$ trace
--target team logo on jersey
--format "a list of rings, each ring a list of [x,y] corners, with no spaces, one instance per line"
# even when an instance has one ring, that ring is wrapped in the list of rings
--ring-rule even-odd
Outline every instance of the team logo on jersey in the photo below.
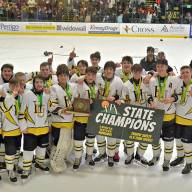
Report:
[[[41,106],[38,101],[34,101],[35,109],[35,115],[36,113],[39,117],[43,117],[44,115],[45,110],[42,104],[42,106]]]
[[[192,114],[192,109],[191,107],[185,115],[187,115]]]
[[[11,114],[11,110],[13,106],[11,106],[5,113],[5,115],[9,122],[15,125],[17,125],[16,121],[14,119]]]
[[[34,124],[35,124],[34,120],[32,118],[29,113],[28,108],[27,106],[24,113],[26,119],[30,122]]]

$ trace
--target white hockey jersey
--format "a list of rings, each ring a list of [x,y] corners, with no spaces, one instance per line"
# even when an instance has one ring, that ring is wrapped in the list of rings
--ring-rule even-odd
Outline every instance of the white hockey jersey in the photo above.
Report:
[[[21,105],[19,117],[20,129],[23,130],[27,129],[27,132],[34,135],[39,135],[46,134],[49,132],[48,123],[48,117],[47,119],[48,113],[48,108],[49,100],[50,96],[44,93],[40,94],[35,93],[35,92],[31,90],[26,92],[23,95],[23,99]]]
[[[68,92],[58,84],[53,85],[51,88],[50,98],[49,105],[49,109],[51,113],[51,116],[52,126],[56,128],[73,128],[73,114],[67,113],[69,114],[63,114],[62,115],[61,110],[72,105],[72,103],[75,97],[77,97],[76,88],[76,84],[68,83],[67,82],[68,88]]]
[[[25,73],[26,82],[29,82],[33,80],[31,79],[35,78],[33,77],[39,74],[39,72],[38,71],[34,71],[36,72]]]
[[[76,72],[75,75],[74,73],[70,79],[70,82],[73,83],[77,83],[78,80],[83,79],[84,79],[85,76],[83,75],[78,75]]]
[[[99,74],[101,73],[97,74],[96,83],[96,84],[98,88],[98,93],[100,98],[103,99],[107,98],[109,96],[118,96],[120,97],[122,93],[123,86],[123,82],[122,81],[119,77],[115,76],[109,81],[105,80],[105,77],[103,77],[103,74]]]
[[[177,77],[171,76],[166,77],[164,83],[165,81],[165,89],[162,96],[161,96],[159,83],[158,78],[160,77],[156,76],[158,77],[152,77],[150,80],[149,84],[149,88],[150,94],[152,98],[156,105],[157,109],[158,109],[164,110],[164,120],[162,121],[170,121],[174,120],[175,116],[175,114],[176,108],[175,103],[169,104],[165,104],[162,102],[162,98],[163,99],[170,97],[175,94],[177,83]]]
[[[133,77],[132,73],[126,74],[124,73],[122,68],[118,69],[117,69],[115,73],[116,75],[116,76],[120,77],[123,82],[124,83]]]
[[[58,83],[57,76],[56,75],[52,75],[51,77],[50,75],[50,78],[44,81],[44,87],[49,88],[53,85]],[[31,84],[33,87],[33,80],[31,80],[26,84]]]
[[[10,90],[9,83],[5,83],[5,84],[0,85],[0,90],[4,92],[6,95],[10,96]],[[0,111],[0,135],[2,132],[2,122],[3,114],[1,113],[4,113]],[[26,85],[26,87],[24,91],[24,93],[30,90],[31,87]],[[21,103],[23,99],[23,95],[21,95],[19,96],[20,102]]]
[[[145,85],[142,80],[143,80],[142,77],[138,84],[137,84],[133,78],[132,77],[131,79],[124,83],[123,89],[122,92],[122,96],[121,98],[127,103],[134,105],[142,106],[147,107],[147,99],[149,95],[149,91],[148,86]],[[137,87],[138,89],[138,94],[137,91]]]
[[[2,112],[0,112],[0,135],[2,135]]]
[[[56,75],[52,75],[49,79],[44,82],[44,86],[47,88],[50,88],[52,85],[57,84],[58,84],[58,80]]]
[[[8,93],[7,92],[6,96],[3,101],[0,102],[0,109],[2,113],[2,131],[3,136],[17,136],[21,134],[20,128],[19,125],[18,116],[19,118],[19,111],[21,100],[20,96],[15,97],[14,98],[12,94]]]
[[[6,93],[10,91],[9,83],[5,83],[5,84],[0,85],[0,90],[3,90],[5,94]],[[28,84],[27,82],[25,89],[25,91],[30,90],[31,90],[33,86],[31,85],[33,84]]]
[[[183,80],[178,77],[178,82],[176,92],[178,96],[178,100],[176,106],[176,123],[179,124],[183,125],[192,126],[192,95],[191,97],[190,92],[192,92],[192,79],[190,82],[188,86],[184,85],[184,84]]]
[[[8,82],[4,82],[6,81],[2,78],[2,75],[0,75],[0,85],[7,83]]]
[[[88,83],[84,80],[83,84],[77,84],[77,96],[80,98],[89,99],[93,99],[97,98],[98,94],[98,89],[96,85],[95,86],[95,82],[92,86],[88,85]],[[75,115],[74,120],[79,122],[82,123],[87,123],[88,121],[88,116],[90,115],[85,114],[81,114],[75,113]]]

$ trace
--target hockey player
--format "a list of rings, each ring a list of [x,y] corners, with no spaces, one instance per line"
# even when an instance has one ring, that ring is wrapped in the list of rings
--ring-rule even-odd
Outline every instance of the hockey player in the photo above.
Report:
[[[75,161],[73,167],[73,169],[78,169],[80,165],[82,157],[83,147],[83,143],[86,137],[86,148],[87,162],[90,166],[94,166],[95,164],[92,158],[93,154],[93,150],[95,138],[95,136],[90,134],[86,133],[86,128],[88,119],[88,115],[86,114],[77,114],[79,113],[75,114],[74,123],[74,143],[75,157]],[[83,84],[78,84],[77,87],[77,93],[78,97],[88,99],[90,99],[90,105],[93,101],[97,96],[97,94],[98,90],[95,84],[96,77],[97,71],[95,67],[88,67],[86,70],[85,78]]]
[[[52,131],[53,141],[54,145],[52,146],[51,157],[51,168],[52,166],[54,172],[60,172],[64,171],[67,167],[65,161],[68,157],[72,149],[72,145],[73,141],[72,138],[73,132],[72,134],[73,124],[73,114],[69,113],[67,113],[67,110],[70,110],[75,96],[76,96],[76,85],[72,84],[68,82],[69,78],[69,71],[68,67],[64,64],[62,64],[57,67],[57,72],[56,72],[58,79],[58,84],[56,84],[51,87],[50,100],[50,111],[52,114]]]
[[[0,170],[5,169],[6,169],[5,158],[5,149],[2,133],[2,113],[0,110]],[[1,94],[3,91],[1,87],[1,89]]]
[[[105,99],[109,101],[115,101],[119,99],[119,96],[121,96],[122,89],[123,87],[123,83],[121,79],[115,75],[116,64],[112,61],[109,61],[105,63],[104,68],[104,73],[100,74],[98,74],[96,82],[97,85],[99,90],[99,95],[100,99]],[[105,160],[108,154],[108,164],[109,166],[113,166],[114,165],[114,161],[113,158],[115,154],[116,143],[116,139],[112,138],[107,138],[107,146],[108,152],[106,156],[106,142],[105,137],[101,136],[97,136],[97,143],[99,151],[99,156],[97,156],[94,160],[95,162],[99,162]]]
[[[159,109],[164,110],[165,114],[164,115],[162,130],[162,138],[164,142],[164,162],[162,166],[163,167],[163,171],[168,171],[169,169],[169,164],[172,156],[173,148],[174,133],[175,127],[174,118],[175,120],[175,102],[176,102],[178,98],[176,94],[175,95],[175,90],[177,83],[177,78],[172,76],[168,76],[167,69],[168,69],[168,65],[167,60],[159,60],[158,59],[156,68],[157,74],[157,76],[150,79],[149,87],[150,89],[151,95],[148,100],[150,107]],[[158,145],[154,145],[152,146],[153,150],[153,157],[151,161],[149,163],[150,166],[154,165],[159,159],[160,155],[160,144]]]
[[[44,83],[44,91],[45,89],[49,90],[51,86],[58,83],[57,78],[57,76],[53,74],[52,68],[48,62],[44,62],[40,64],[40,74],[43,79]],[[52,141],[51,133],[50,132],[49,139],[49,144],[46,151],[46,159],[49,159],[51,149]],[[51,126],[51,122],[50,113],[48,116],[48,121],[50,126]]]
[[[8,83],[9,81],[13,76],[13,72],[14,68],[12,64],[5,64],[1,67],[1,71],[0,84],[1,85],[5,83]]]
[[[124,83],[130,79],[131,78],[132,78],[131,68],[133,64],[133,60],[132,57],[128,56],[124,56],[121,63],[122,67],[121,69],[117,69],[115,74],[119,77],[120,77],[123,82]],[[120,159],[119,154],[119,149],[121,140],[119,139],[117,139],[116,143],[116,147],[114,159],[115,162],[119,162]],[[125,152],[127,151],[125,150],[124,150]],[[125,148],[125,145],[124,146]]]
[[[176,124],[175,135],[177,151],[177,158],[172,162],[171,163],[172,167],[180,164],[184,162],[184,158],[186,164],[184,169],[182,170],[182,174],[188,174],[192,169],[192,85],[191,70],[190,66],[182,66],[180,70],[181,76],[178,80],[178,86],[176,91],[178,95],[178,101],[176,105]]]
[[[20,106],[20,102],[19,89],[20,89],[19,82],[15,79],[11,79],[9,82],[10,91],[6,93],[5,97],[1,97],[0,110],[1,108],[2,113],[2,117],[4,120],[2,124],[2,133],[4,141],[5,147],[5,154],[6,170],[7,168],[9,178],[11,182],[17,182],[17,178],[15,173],[14,170],[15,159],[17,155],[18,151],[20,151],[21,143],[21,133],[20,131],[18,119]]]
[[[5,64],[3,65],[2,65],[1,69],[0,84],[1,85],[2,85],[9,82],[9,81],[13,76],[13,72],[14,68],[13,65],[9,64]],[[2,135],[0,130],[0,170],[2,169],[6,169],[5,161],[4,156],[5,158],[5,149],[3,140]],[[2,90],[2,86],[0,89]]]
[[[41,75],[44,81],[44,87],[46,88],[50,88],[52,85],[57,83],[57,79],[56,75],[53,74],[52,69],[49,63],[48,62],[44,62],[40,64],[40,72],[34,72],[30,74],[25,75],[27,76],[27,81],[32,84],[33,84],[33,79],[36,75],[40,74],[38,75]]]
[[[57,83],[57,78],[55,74],[54,76],[51,72],[51,69],[49,64],[48,62],[44,62],[40,64],[40,74],[42,77],[44,81],[44,87],[46,88],[50,88],[52,85]]]
[[[47,59],[47,64],[48,62],[51,72],[52,75],[54,73],[52,63],[53,65],[53,53],[52,53],[50,58]]]
[[[80,60],[79,62],[78,60],[77,67],[77,72],[71,76],[73,77],[70,78],[70,82],[74,83],[78,83],[80,79],[81,82],[81,80],[83,81],[86,70],[86,69],[88,66],[88,62],[84,60]]]
[[[129,80],[124,83],[122,94],[122,98],[125,103],[128,103],[134,105],[142,106],[146,107],[147,105],[147,101],[148,87],[143,83],[142,70],[142,66],[138,64],[134,64],[136,65],[133,65],[131,70],[133,75],[133,77]],[[127,157],[125,161],[125,163],[126,165],[131,163],[134,158],[142,163],[142,164],[147,165],[148,163],[148,161],[144,158],[144,154],[147,148],[147,144],[143,143],[140,143],[135,156],[134,155],[134,142],[132,141],[125,141],[125,145]]]
[[[26,82],[26,77],[24,73],[20,72],[19,72],[15,74],[14,77],[19,83],[20,86],[19,93],[20,98],[23,93],[26,87],[25,80]],[[4,148],[3,140],[2,136],[0,136],[1,137],[0,141],[1,145],[0,150],[0,163],[1,167],[0,169],[5,169],[6,167],[4,163],[4,155],[5,157]],[[1,89],[4,93],[11,92],[9,83],[5,83],[1,85]],[[17,151],[17,153],[15,159],[15,163],[18,164],[16,161],[19,161],[20,151]],[[0,135],[1,135],[1,131],[0,130]]]
[[[44,171],[49,171],[49,168],[45,164],[44,159],[45,161],[45,156],[46,148],[48,145],[48,138],[49,138],[48,134],[49,132],[47,116],[48,114],[48,110],[49,94],[44,92],[44,83],[43,79],[40,75],[36,75],[33,80],[33,89],[28,91],[23,94],[23,98],[21,106],[19,120],[20,124],[20,128],[24,134],[23,155],[23,172],[20,179],[27,179],[31,173],[31,169],[34,151],[36,151],[35,162],[35,167],[40,169]]]
[[[131,78],[132,78],[131,68],[133,65],[133,61],[132,57],[128,56],[124,56],[122,59],[122,67],[121,69],[117,69],[115,74],[119,77],[120,77],[123,82],[124,83],[130,79]]]
[[[92,53],[90,56],[91,64],[94,68],[95,66],[96,68],[99,73],[103,72],[103,69],[99,66],[100,60],[101,62],[101,57],[100,52],[96,51],[98,52]]]
[[[74,60],[76,56],[75,49],[74,47],[73,50],[69,53],[69,57],[67,61],[67,66],[69,70],[70,74],[70,76],[74,74],[76,70],[73,70],[76,68],[76,64]]]

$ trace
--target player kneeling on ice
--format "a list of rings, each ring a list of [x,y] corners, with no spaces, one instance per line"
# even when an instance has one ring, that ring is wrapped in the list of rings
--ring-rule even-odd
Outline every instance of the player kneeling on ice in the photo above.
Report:
[[[104,71],[102,74],[98,74],[97,77],[96,83],[98,87],[99,97],[101,99],[111,101],[111,102],[114,101],[118,100],[121,95],[123,86],[123,83],[121,79],[115,75],[116,65],[113,61],[109,61],[105,63],[104,67]],[[114,160],[116,145],[116,140],[118,139],[108,137],[107,140],[107,155],[106,154],[106,141],[104,136],[99,136],[98,134],[97,139],[97,143],[99,151],[99,155],[93,160],[96,162],[100,162],[105,160],[107,156],[108,155],[108,164],[111,168],[114,164]]]
[[[78,169],[80,165],[82,157],[83,149],[83,143],[86,138],[86,158],[87,162],[90,166],[94,166],[96,164],[95,163],[92,158],[93,154],[93,150],[95,138],[95,136],[87,133],[86,128],[88,120],[88,114],[80,114],[76,113],[74,119],[74,141],[75,159],[75,163],[74,161],[73,169]],[[95,67],[88,67],[86,70],[85,78],[83,83],[77,85],[77,94],[79,98],[90,99],[90,104],[92,104],[94,99],[98,96],[97,95],[98,90],[95,84],[96,77],[97,71]]]
[[[192,168],[192,80],[191,75],[192,75],[190,66],[183,66],[180,71],[181,75],[180,79],[178,76],[178,86],[176,90],[176,91],[178,95],[178,101],[176,105],[176,126],[175,135],[177,151],[177,158],[172,162],[171,163],[172,167],[180,164],[184,162],[184,158],[186,163],[184,169],[182,170],[182,174],[187,174],[191,172]]]
[[[19,122],[18,117],[19,119],[20,100],[19,89],[20,91],[19,81],[15,79],[11,79],[9,82],[9,86],[10,90],[6,94],[1,94],[0,103],[0,109],[2,113],[2,120],[3,118],[2,127],[2,133],[4,141],[5,147],[5,156],[6,170],[7,168],[9,178],[11,182],[17,182],[17,178],[14,170],[14,166],[18,164],[18,159],[20,151],[21,143],[21,133],[19,125]]]
[[[48,90],[44,90],[44,85],[43,78],[38,75],[33,78],[33,89],[28,91],[24,93],[20,111],[20,115],[19,119],[20,123],[20,128],[24,134],[23,155],[23,172],[20,179],[27,179],[31,172],[33,156],[35,149],[35,168],[45,171],[49,171],[49,169],[45,163],[45,159],[46,147],[48,146],[48,142],[49,136],[48,137],[49,130],[47,117],[48,113],[49,94]]]
[[[147,100],[148,90],[147,86],[143,83],[142,70],[143,70],[141,65],[137,64],[134,64],[131,69],[133,76],[132,78],[124,83],[122,94],[122,100],[116,101],[122,103],[126,103],[139,106],[143,106],[146,107],[147,105]],[[148,161],[144,158],[144,154],[146,150],[148,145],[145,143],[140,143],[134,156],[134,141],[125,141],[125,145],[127,157],[125,161],[126,166],[127,165],[131,163],[134,158],[142,163],[142,164],[147,165],[148,163]]]
[[[61,172],[65,171],[67,167],[66,162],[69,158],[68,158],[73,148],[73,114],[67,112],[69,109],[70,111],[72,107],[72,103],[76,94],[76,85],[68,82],[69,80],[69,71],[68,67],[64,64],[62,64],[57,67],[57,72],[56,72],[58,79],[58,84],[56,84],[51,87],[49,107],[50,113],[51,111],[52,127],[53,144],[51,151],[50,161],[53,171],[58,173]]]
[[[159,109],[164,110],[164,116],[162,128],[162,139],[164,142],[164,161],[162,167],[163,167],[163,171],[167,171],[169,170],[169,166],[173,151],[174,138],[175,124],[175,112],[176,108],[175,106],[175,102],[177,102],[178,98],[177,94],[175,94],[177,83],[177,78],[173,76],[168,76],[167,70],[168,68],[168,64],[167,60],[158,60],[156,66],[157,76],[153,76],[150,80],[149,84],[149,88],[151,96],[148,99],[148,104],[149,102],[151,108],[155,108]],[[152,145],[153,153],[153,158],[149,162],[149,166],[153,166],[159,159],[161,150],[160,147],[160,142],[159,145]]]

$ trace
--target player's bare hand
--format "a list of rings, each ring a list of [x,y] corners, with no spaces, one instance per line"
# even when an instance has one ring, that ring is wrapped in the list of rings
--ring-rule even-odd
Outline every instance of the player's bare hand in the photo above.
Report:
[[[28,130],[26,129],[22,131],[23,134],[27,134],[28,132]]]
[[[116,100],[115,103],[120,106],[122,103],[122,101],[120,100]]]
[[[71,60],[76,57],[75,48],[74,48],[72,52],[69,53],[69,56],[70,60]]]
[[[6,95],[4,91],[2,90],[0,90],[0,97],[5,97]]]
[[[82,79],[78,79],[77,82],[77,83],[81,85],[82,83],[83,85],[84,79],[83,77]]]
[[[145,76],[143,80],[144,85],[145,84],[149,84],[149,82],[152,76],[153,75],[149,74]]]
[[[190,96],[192,96],[192,90],[189,92]]]
[[[175,99],[173,98],[175,97],[168,97],[170,98],[165,98],[163,101],[164,104],[168,104],[173,103]]]
[[[156,108],[156,107],[155,103],[151,101],[149,105],[149,108],[154,108],[152,109]]]
[[[111,102],[114,101],[115,101],[115,97],[111,96],[109,96],[108,95],[107,100]]]
[[[48,88],[44,88],[44,93],[49,94],[50,94],[50,89]]]

